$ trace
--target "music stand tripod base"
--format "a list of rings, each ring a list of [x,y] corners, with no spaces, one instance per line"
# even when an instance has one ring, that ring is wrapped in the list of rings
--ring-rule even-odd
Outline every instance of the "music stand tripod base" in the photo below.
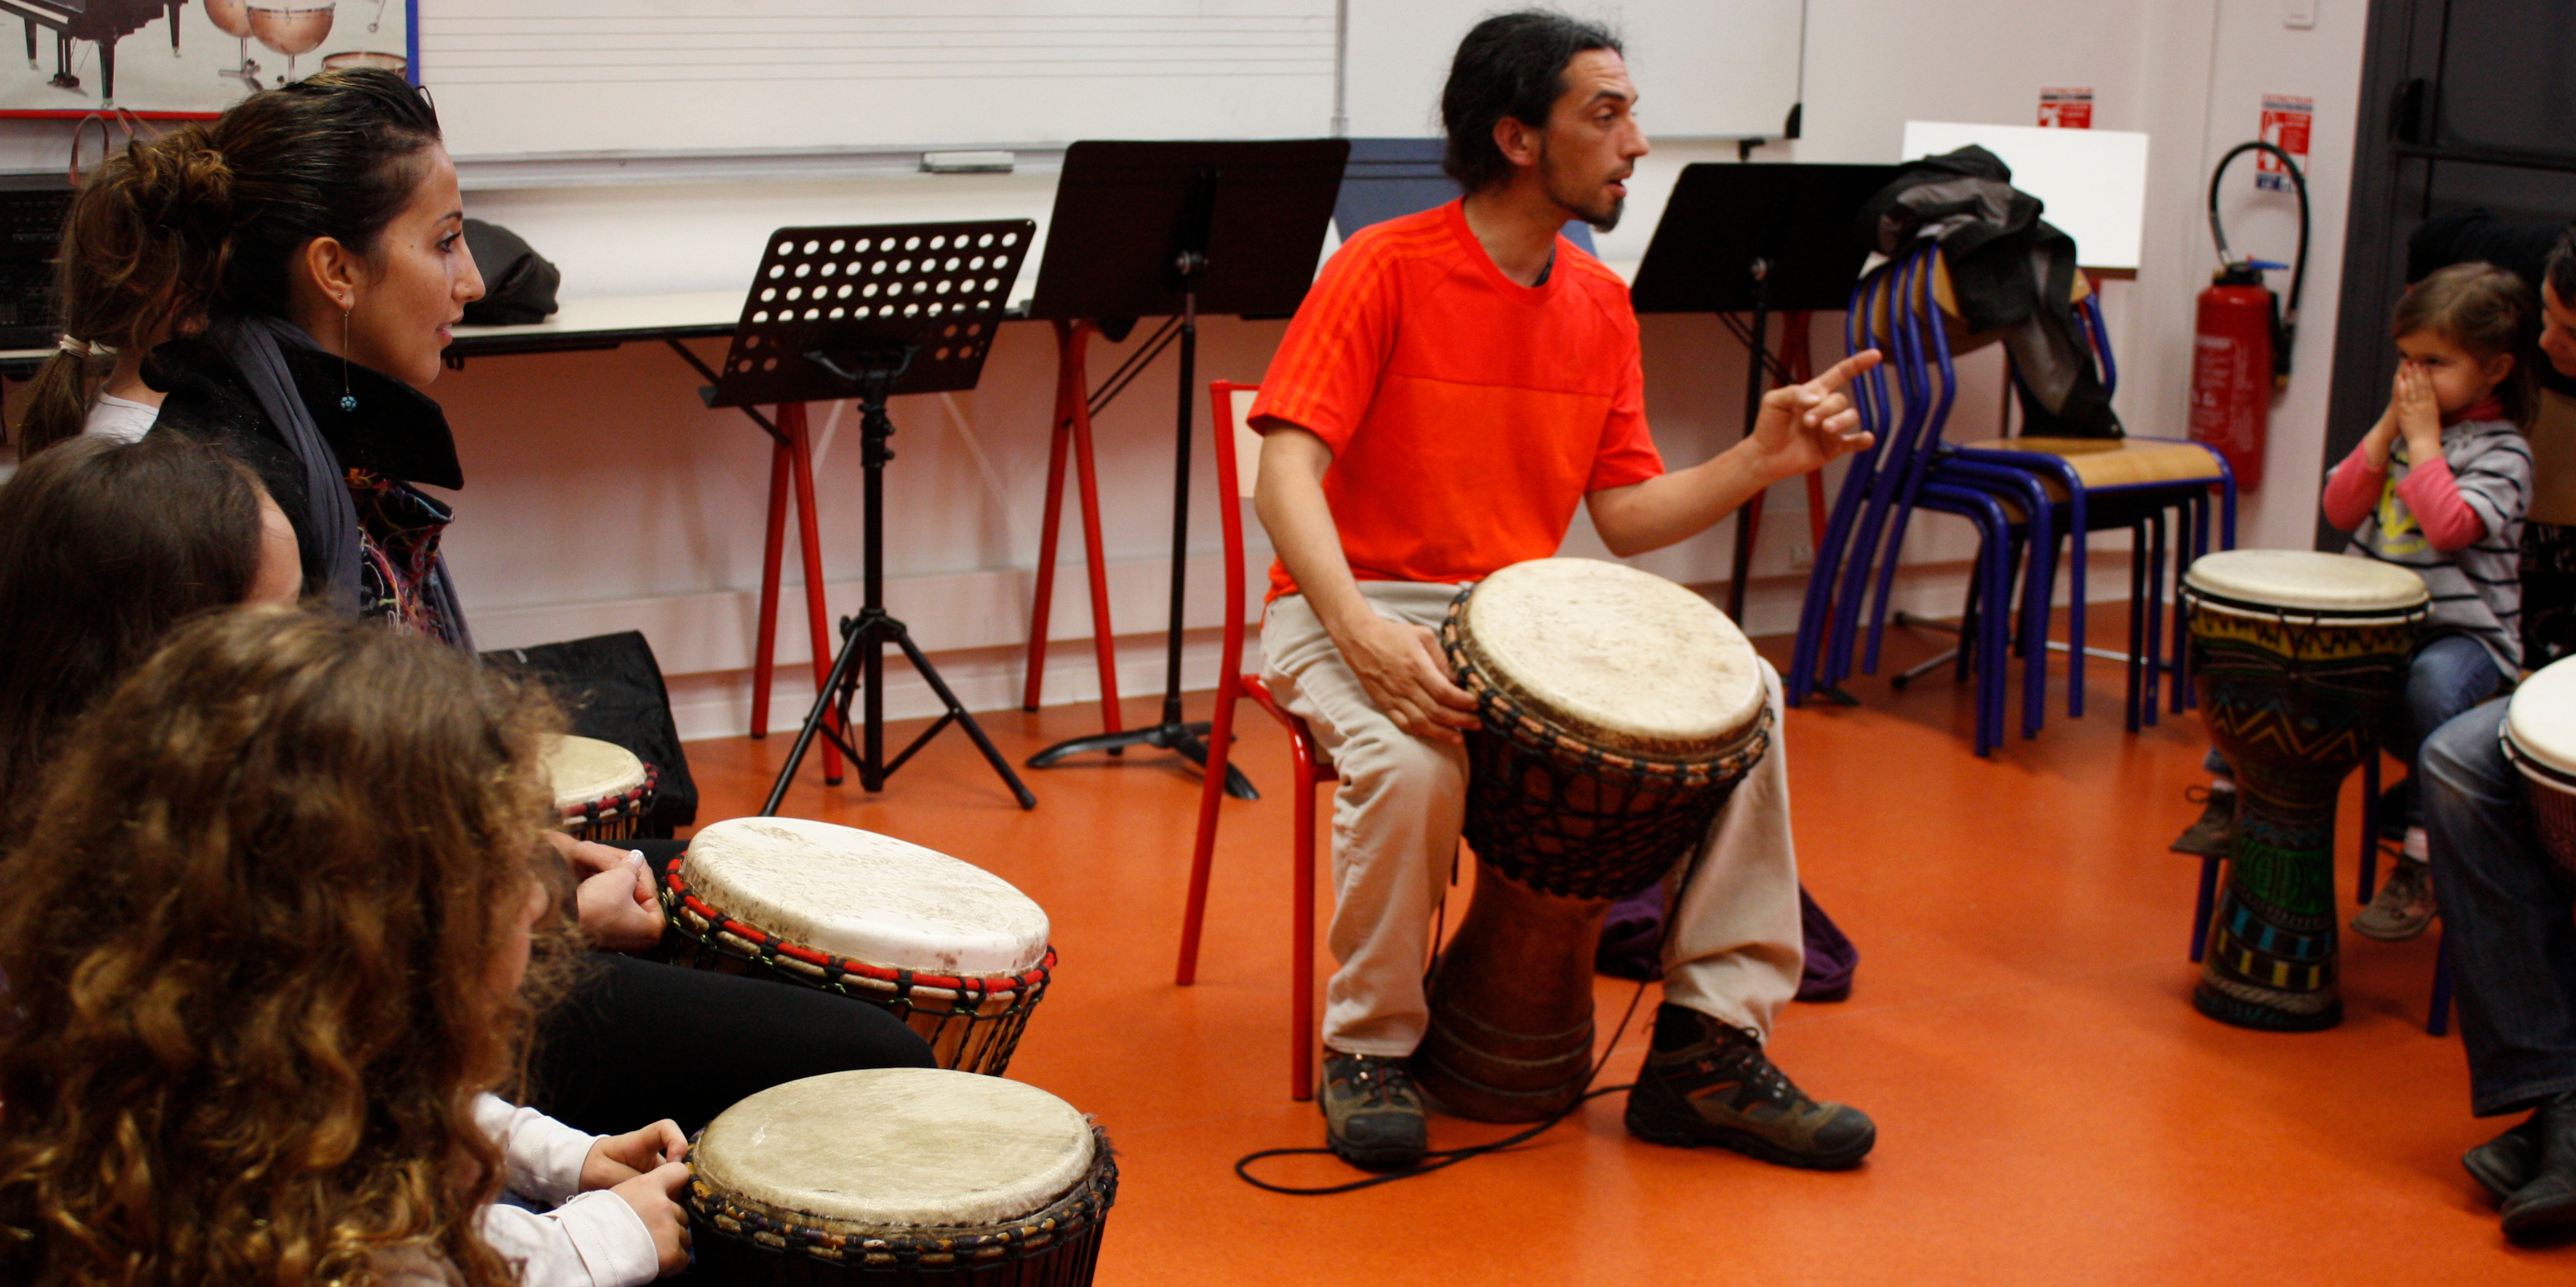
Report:
[[[1037,801],[898,620],[884,609],[884,477],[894,426],[886,407],[891,395],[971,390],[978,382],[1007,298],[1035,229],[1029,220],[986,221],[782,229],[771,236],[710,406],[738,406],[851,398],[860,403],[864,481],[864,599],[859,614],[841,620],[842,645],[762,809],[761,816],[774,816],[815,738],[829,738],[856,765],[863,788],[873,792],[948,725],[961,726],[1024,810]],[[942,703],[945,713],[889,761],[884,753],[883,651],[897,646]],[[852,705],[863,698],[859,741],[851,742]]]

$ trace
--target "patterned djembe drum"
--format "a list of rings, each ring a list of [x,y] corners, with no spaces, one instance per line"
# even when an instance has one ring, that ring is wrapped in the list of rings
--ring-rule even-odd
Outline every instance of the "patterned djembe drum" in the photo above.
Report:
[[[2522,683],[2513,695],[2500,735],[2503,752],[2523,777],[2532,835],[2542,849],[2571,880],[2576,880],[2576,656],[2548,664]]]
[[[2213,1019],[2258,1030],[2309,1031],[2332,1027],[2341,1017],[2332,853],[2338,795],[2343,781],[2378,745],[2402,700],[2406,673],[2428,610],[2426,590],[2416,573],[2365,559],[2303,551],[2241,550],[2209,554],[2190,565],[2180,597],[2190,627],[2189,662],[2209,737],[2229,762],[2239,789],[2225,886],[2216,904],[2194,1005]]]
[[[1461,685],[1478,699],[1482,729],[1468,734],[1469,788],[1463,831],[1479,862],[1470,909],[1436,965],[1429,996],[1429,1026],[1413,1064],[1419,1082],[1458,1114],[1487,1121],[1537,1120],[1567,1109],[1583,1091],[1593,1053],[1592,960],[1609,903],[1669,874],[1700,848],[1720,807],[1770,745],[1771,723],[1760,661],[1741,632],[1710,603],[1686,588],[1623,565],[1580,559],[1549,559],[1513,564],[1460,594],[1444,623],[1441,642]]]

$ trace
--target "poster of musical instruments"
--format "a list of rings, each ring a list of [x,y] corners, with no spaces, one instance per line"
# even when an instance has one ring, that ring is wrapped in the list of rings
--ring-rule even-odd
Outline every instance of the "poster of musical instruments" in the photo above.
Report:
[[[116,110],[147,116],[199,116],[218,112],[256,88],[272,88],[328,68],[377,66],[418,79],[414,0],[0,0],[0,116],[57,116]],[[15,65],[21,37],[27,62],[23,69]]]

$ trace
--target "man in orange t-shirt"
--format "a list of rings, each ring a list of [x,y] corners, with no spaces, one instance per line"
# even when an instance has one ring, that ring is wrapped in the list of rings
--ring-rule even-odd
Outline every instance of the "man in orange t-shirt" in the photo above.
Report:
[[[1250,415],[1263,436],[1257,504],[1279,556],[1262,634],[1270,684],[1321,736],[1336,763],[1334,974],[1328,992],[1324,1110],[1332,1150],[1357,1166],[1394,1170],[1420,1161],[1428,1134],[1406,1063],[1428,1024],[1421,974],[1432,916],[1459,840],[1468,773],[1461,731],[1475,726],[1475,702],[1451,681],[1432,632],[1460,584],[1557,550],[1579,501],[1612,551],[1628,556],[1701,532],[1770,485],[1869,444],[1839,388],[1878,359],[1865,352],[1810,383],[1766,394],[1755,435],[1698,466],[1667,474],[1645,424],[1637,323],[1621,280],[1559,234],[1568,218],[1612,227],[1645,140],[1630,111],[1637,98],[1615,38],[1598,26],[1550,12],[1487,18],[1460,45],[1442,100],[1450,173],[1468,194],[1459,202],[1363,230],[1331,259],[1291,325]],[[1653,1047],[1625,1113],[1630,1132],[1663,1144],[1717,1144],[1785,1165],[1821,1168],[1855,1166],[1874,1144],[1875,1127],[1858,1109],[1809,1099],[1771,1064],[1762,1047],[1774,1014],[1795,992],[1803,959],[1784,756],[1777,742],[1726,804],[1672,912]],[[1764,666],[1776,726],[1780,683]]]

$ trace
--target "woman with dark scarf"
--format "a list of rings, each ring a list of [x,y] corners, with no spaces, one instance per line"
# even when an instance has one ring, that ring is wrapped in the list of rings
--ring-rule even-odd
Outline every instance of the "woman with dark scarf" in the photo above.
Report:
[[[70,298],[124,300],[133,316],[88,319],[103,334],[162,339],[139,365],[140,380],[163,399],[150,432],[217,442],[257,473],[296,531],[308,606],[364,616],[473,652],[471,634],[438,546],[452,513],[420,488],[462,486],[454,444],[440,406],[426,395],[464,305],[482,295],[482,281],[463,239],[459,185],[427,96],[389,72],[333,71],[250,96],[215,120],[130,146],[107,162],[76,199],[64,248]],[[678,968],[613,952],[596,952],[591,974],[541,1027],[532,1103],[571,1125],[611,1130],[665,1115],[692,1129],[736,1099],[778,1082],[847,1068],[928,1065],[928,1045],[886,1011],[817,990]],[[598,946],[647,951],[662,935],[650,883],[613,850],[562,842],[575,871],[586,874],[582,922]],[[589,885],[621,881],[635,894],[593,901]]]

